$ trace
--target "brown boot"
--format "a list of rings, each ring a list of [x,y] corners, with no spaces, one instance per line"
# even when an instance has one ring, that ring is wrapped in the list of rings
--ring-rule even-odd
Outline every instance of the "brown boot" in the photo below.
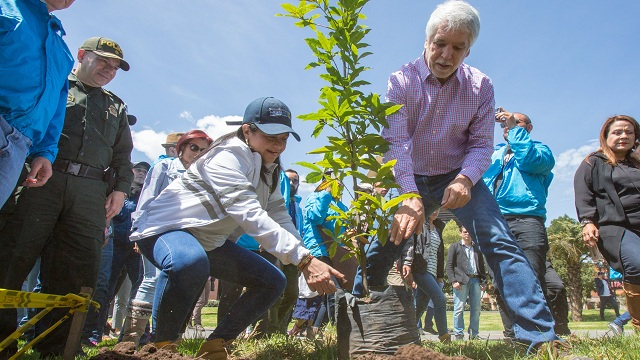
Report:
[[[440,342],[445,343],[451,343],[451,334],[450,336],[449,332],[438,337],[440,341]]]
[[[216,338],[218,339],[209,340],[203,343],[200,348],[196,355],[196,358],[208,360],[227,360],[227,352],[225,346],[232,344],[233,340],[226,341],[221,338]]]
[[[626,294],[627,304],[627,308],[630,315],[632,319],[632,323],[637,331],[640,330],[640,285],[631,284],[625,281],[623,285]]]

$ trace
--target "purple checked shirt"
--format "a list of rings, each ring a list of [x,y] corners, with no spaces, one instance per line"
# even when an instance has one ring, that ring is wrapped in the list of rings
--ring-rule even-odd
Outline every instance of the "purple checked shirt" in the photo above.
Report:
[[[393,159],[397,160],[394,170],[395,177],[402,193],[418,191],[413,174],[431,176],[445,174],[460,168],[460,174],[465,175],[475,184],[489,166],[493,149],[494,113],[494,91],[491,79],[478,70],[463,63],[452,78],[443,85],[431,73],[424,60],[424,55],[392,73],[388,81],[387,101],[404,105],[398,112],[387,117],[389,127],[382,130],[382,136],[392,144],[385,156],[386,161]]]

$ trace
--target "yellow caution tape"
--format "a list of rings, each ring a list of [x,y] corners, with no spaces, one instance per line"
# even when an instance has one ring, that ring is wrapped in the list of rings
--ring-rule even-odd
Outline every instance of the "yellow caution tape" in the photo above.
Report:
[[[18,291],[14,290],[0,289],[0,308],[44,308],[44,309],[0,343],[0,352],[14,341],[17,341],[27,330],[33,326],[54,308],[70,308],[69,312],[57,322],[33,340],[27,343],[21,350],[9,359],[11,360],[16,359],[31,348],[43,338],[76,312],[87,312],[90,305],[93,305],[98,310],[101,306],[96,302],[91,300],[89,294],[83,293],[78,294],[56,295]]]

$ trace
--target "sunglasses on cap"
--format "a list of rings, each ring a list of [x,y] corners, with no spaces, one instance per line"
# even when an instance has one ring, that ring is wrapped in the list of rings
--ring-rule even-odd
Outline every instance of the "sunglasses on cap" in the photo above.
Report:
[[[204,147],[202,148],[197,146],[197,145],[193,143],[189,143],[188,145],[190,150],[194,152],[202,152],[206,150],[208,148]]]

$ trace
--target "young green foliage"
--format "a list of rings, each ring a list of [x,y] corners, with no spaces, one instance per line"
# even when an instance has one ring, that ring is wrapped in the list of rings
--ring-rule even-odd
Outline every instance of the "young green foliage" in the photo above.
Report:
[[[359,22],[366,19],[362,11],[368,0],[342,0],[331,2],[327,0],[311,0],[282,6],[286,13],[278,15],[295,19],[295,26],[310,29],[314,36],[305,40],[315,59],[307,65],[306,69],[323,69],[319,76],[328,83],[321,88],[318,103],[320,107],[317,111],[299,116],[300,120],[316,122],[313,137],[325,136],[328,144],[310,152],[310,154],[323,154],[323,159],[313,164],[302,162],[298,164],[311,170],[306,179],[310,183],[320,181],[328,168],[334,171],[332,176],[341,181],[349,177],[354,185],[352,191],[347,190],[352,200],[348,211],[344,212],[334,208],[339,214],[334,217],[339,225],[335,231],[325,231],[337,242],[350,249],[364,270],[365,266],[364,246],[374,239],[387,240],[391,217],[402,200],[416,195],[408,194],[388,201],[377,193],[364,191],[375,187],[398,188],[391,171],[395,161],[382,164],[377,160],[389,149],[389,143],[379,135],[381,129],[387,126],[386,116],[395,112],[402,106],[381,101],[379,94],[363,92],[362,88],[370,84],[361,77],[369,68],[362,64],[362,60],[373,53],[366,51],[369,46],[364,40],[370,29]],[[332,256],[335,252],[337,244],[327,248]],[[331,189],[333,196],[338,197],[338,186]],[[344,226],[348,230],[339,234],[340,226]],[[366,273],[362,274],[367,292]],[[371,177],[364,174],[377,174]],[[324,133],[330,131],[330,136]]]

